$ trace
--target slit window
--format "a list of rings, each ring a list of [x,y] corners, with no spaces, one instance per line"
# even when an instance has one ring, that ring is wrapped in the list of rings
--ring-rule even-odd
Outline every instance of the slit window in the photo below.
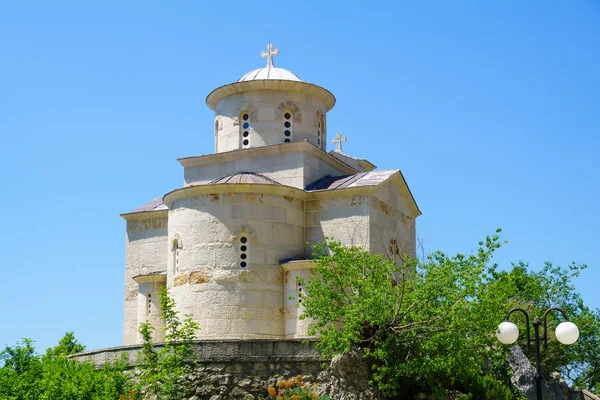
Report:
[[[147,295],[147,315],[150,315],[152,311],[152,294],[150,291]]]
[[[248,250],[249,244],[247,236],[243,235],[240,239],[239,252],[240,263],[239,264],[241,268],[246,268],[247,266]]]
[[[283,129],[284,142],[291,142],[293,138],[293,114],[289,111],[284,112]]]
[[[242,148],[246,148],[249,147],[250,143],[249,139],[250,125],[250,116],[248,112],[244,110],[241,114],[240,131]]]
[[[305,285],[304,281],[297,277],[296,280],[296,287],[297,303],[299,306],[302,305],[303,299],[304,294],[305,296]]]

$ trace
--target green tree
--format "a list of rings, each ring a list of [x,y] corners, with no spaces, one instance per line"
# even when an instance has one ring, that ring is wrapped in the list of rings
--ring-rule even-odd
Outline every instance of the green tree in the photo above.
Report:
[[[152,342],[152,332],[156,329],[147,321],[140,324],[139,332],[142,338],[141,367],[140,383],[136,386],[143,399],[148,395],[160,400],[179,400],[191,389],[191,385],[184,377],[196,367],[195,355],[193,345],[199,325],[188,314],[181,320],[174,301],[169,295],[168,288],[163,288],[159,295],[162,317],[165,321],[165,343],[159,351]]]
[[[24,339],[13,347],[6,347],[0,354],[0,360],[4,364],[0,370],[0,399],[5,400],[37,400],[40,398],[41,386],[40,377],[42,369],[41,361],[35,353],[32,339]]]
[[[580,299],[572,293],[570,281],[581,268],[572,265],[571,275],[560,275],[557,269],[551,266],[537,274],[523,272],[523,266],[516,266],[511,273],[498,271],[496,265],[491,262],[493,254],[502,244],[497,233],[481,242],[475,254],[450,256],[438,251],[421,260],[406,258],[397,262],[355,247],[345,247],[333,240],[316,247],[316,268],[307,285],[307,295],[303,300],[304,312],[302,318],[314,319],[309,332],[320,336],[319,347],[326,357],[342,353],[354,346],[360,346],[373,366],[373,381],[384,394],[409,398],[418,392],[433,392],[439,399],[451,393],[461,393],[468,398],[512,399],[519,395],[510,383],[510,369],[506,359],[508,347],[500,345],[493,333],[510,308],[531,301],[547,305],[547,294],[552,293],[552,301],[569,307],[580,304]],[[593,364],[577,361],[576,355],[564,352],[577,352],[577,347],[565,350],[552,343],[553,354],[561,356],[552,367],[563,368],[568,365],[576,365],[590,374],[593,370]],[[590,357],[581,350],[577,354],[589,361]],[[568,310],[578,317],[575,310]]]
[[[91,362],[83,363],[67,358],[72,354],[84,350],[84,346],[77,341],[71,331],[62,338],[57,346],[48,349],[44,356],[36,355],[32,340],[25,339],[13,347],[7,347],[0,356],[4,363],[0,370],[0,400],[115,400],[125,389],[127,385],[127,377],[123,372],[123,365],[107,365],[103,370],[97,370]]]

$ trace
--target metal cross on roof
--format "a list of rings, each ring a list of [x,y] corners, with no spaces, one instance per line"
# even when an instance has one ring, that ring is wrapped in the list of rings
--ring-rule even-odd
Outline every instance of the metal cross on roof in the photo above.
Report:
[[[347,138],[346,137],[342,137],[342,133],[337,131],[336,138],[332,139],[332,142],[337,145],[337,148],[334,150],[339,153],[343,153],[342,148],[342,142],[346,142],[347,140]]]
[[[267,68],[271,68],[274,67],[273,60],[273,56],[278,55],[279,55],[279,50],[277,49],[273,49],[273,44],[269,42],[267,47],[267,51],[262,51],[261,53],[261,57],[266,58],[267,58]]]

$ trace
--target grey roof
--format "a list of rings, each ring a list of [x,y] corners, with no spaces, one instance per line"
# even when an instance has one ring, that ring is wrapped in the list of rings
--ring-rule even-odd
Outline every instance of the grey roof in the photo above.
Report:
[[[212,181],[208,184],[240,183],[259,184],[271,184],[280,185],[280,183],[263,175],[257,173],[249,172],[242,172],[234,174],[219,178]]]
[[[249,172],[242,172],[216,179],[204,185],[232,183],[262,184],[267,184],[280,185],[280,183],[274,180],[260,174]],[[155,199],[131,211],[126,214],[155,211],[163,210],[167,210],[168,208],[163,202],[162,198],[155,198]]]
[[[238,82],[250,81],[255,80],[282,80],[301,81],[301,79],[291,71],[282,68],[268,67],[259,68],[249,72],[239,79]]]
[[[144,274],[140,274],[133,277],[132,279],[135,279],[141,277],[157,276],[162,275],[167,275],[167,271],[165,270],[161,270],[163,271],[157,271]]]
[[[367,186],[375,186],[380,184],[391,177],[393,175],[399,172],[399,170],[385,170],[381,171],[377,171],[365,172],[351,175],[347,175],[335,177],[327,176],[313,183],[306,188],[307,191],[328,190]]]
[[[130,213],[146,212],[150,211],[154,211],[165,210],[169,208],[163,203],[162,198],[156,198],[151,201],[131,211]]]

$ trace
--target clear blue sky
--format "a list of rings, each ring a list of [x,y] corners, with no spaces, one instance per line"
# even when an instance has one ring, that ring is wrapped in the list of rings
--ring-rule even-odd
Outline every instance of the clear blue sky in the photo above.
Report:
[[[213,151],[212,113],[205,105],[205,96],[214,88],[234,81],[250,70],[265,65],[260,55],[269,38],[282,51],[275,64],[293,71],[303,79],[325,87],[334,93],[339,101],[328,117],[330,131],[340,129],[348,138],[344,151],[354,156],[367,158],[381,169],[401,168],[423,213],[416,226],[428,249],[468,253],[487,234],[502,226],[507,244],[496,259],[503,267],[521,259],[538,269],[546,259],[565,266],[573,260],[590,266],[576,284],[589,306],[600,307],[599,203],[600,97],[600,4],[596,1],[498,1],[330,2],[316,1],[263,3],[202,1],[68,1],[37,2],[0,1],[0,175],[3,231],[0,249],[2,256],[0,347],[27,336],[36,339],[41,350],[55,343],[65,331],[72,330],[89,349],[122,344],[125,223],[118,215],[182,185],[184,171],[175,158],[209,153]]]

